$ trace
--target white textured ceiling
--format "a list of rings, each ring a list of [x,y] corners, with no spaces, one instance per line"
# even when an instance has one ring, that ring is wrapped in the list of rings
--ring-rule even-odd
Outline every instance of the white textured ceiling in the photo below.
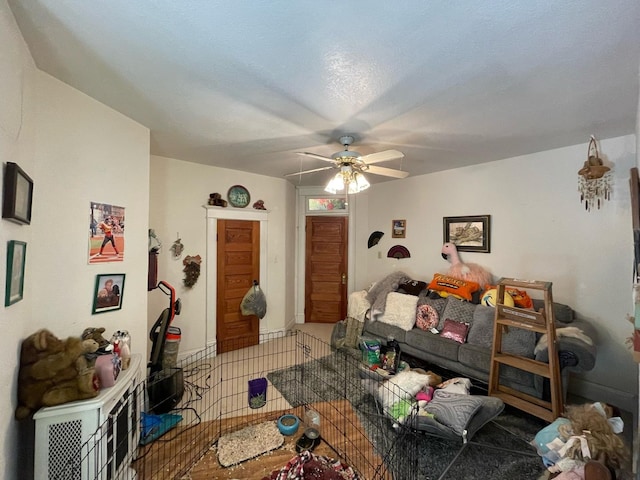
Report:
[[[341,149],[337,138],[346,133],[356,135],[354,149],[364,154],[389,149],[401,150],[406,158],[378,165],[422,174],[579,143],[587,143],[591,134],[600,139],[634,132],[638,106],[640,49],[640,0],[459,0],[455,1],[287,0],[7,0],[39,68],[152,129],[152,154],[278,177],[290,172],[327,166],[323,161],[294,154],[301,150],[327,155]],[[326,184],[327,171],[289,179],[300,186]],[[372,183],[389,179],[369,174]]]

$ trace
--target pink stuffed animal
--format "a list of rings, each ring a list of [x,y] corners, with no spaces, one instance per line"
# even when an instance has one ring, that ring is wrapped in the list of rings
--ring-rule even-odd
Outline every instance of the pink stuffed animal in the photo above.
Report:
[[[449,276],[463,280],[475,282],[479,284],[481,289],[484,290],[487,284],[492,284],[492,276],[486,269],[479,265],[474,263],[463,263],[460,258],[455,243],[447,242],[442,246],[441,254],[443,258],[450,262],[450,267],[447,273]]]

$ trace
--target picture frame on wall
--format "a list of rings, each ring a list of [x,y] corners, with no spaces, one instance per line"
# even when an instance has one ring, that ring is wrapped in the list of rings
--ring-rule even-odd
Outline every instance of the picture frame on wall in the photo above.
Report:
[[[454,243],[459,251],[490,253],[490,215],[480,215],[476,216],[443,217],[443,233],[444,243]]]
[[[5,296],[5,306],[11,305],[23,299],[24,281],[26,258],[26,242],[13,240],[8,242],[7,253],[6,283]]]
[[[15,162],[7,162],[5,170],[3,197],[2,218],[21,224],[30,224],[32,211],[33,187],[33,180]]]
[[[96,278],[93,302],[92,314],[97,314],[121,309],[124,290],[125,278],[125,273],[117,274],[98,274]]]
[[[392,238],[405,238],[406,236],[406,220],[403,220],[397,219],[392,221]]]
[[[125,207],[115,205],[101,202],[90,202],[89,208],[88,227],[88,237],[89,241],[88,256],[88,264],[98,264],[116,262],[122,262],[124,259],[125,247]]]

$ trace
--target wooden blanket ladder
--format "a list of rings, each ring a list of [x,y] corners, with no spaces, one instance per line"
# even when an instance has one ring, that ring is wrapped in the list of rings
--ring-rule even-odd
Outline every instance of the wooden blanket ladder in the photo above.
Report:
[[[506,403],[547,421],[552,422],[564,412],[563,393],[557,348],[551,282],[521,280],[505,278],[498,283],[489,383],[489,395],[500,398]],[[548,343],[549,362],[545,363],[536,360],[502,351],[502,337],[509,327],[524,329],[547,335]],[[549,379],[551,401],[544,400],[500,384],[500,365],[507,365]],[[544,309],[537,311],[504,305],[505,291],[509,287],[528,290],[539,290],[544,292]]]

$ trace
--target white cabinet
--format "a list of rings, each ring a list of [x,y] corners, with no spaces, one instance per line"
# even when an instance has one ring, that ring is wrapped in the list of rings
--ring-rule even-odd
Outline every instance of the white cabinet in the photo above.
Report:
[[[141,355],[133,355],[129,369],[121,371],[115,384],[111,387],[102,389],[97,397],[93,398],[40,409],[34,416],[35,426],[35,463],[34,468],[35,478],[39,480],[60,478],[77,480],[110,479],[134,479],[136,474],[129,467],[139,441],[141,404],[145,400],[142,379]]]

